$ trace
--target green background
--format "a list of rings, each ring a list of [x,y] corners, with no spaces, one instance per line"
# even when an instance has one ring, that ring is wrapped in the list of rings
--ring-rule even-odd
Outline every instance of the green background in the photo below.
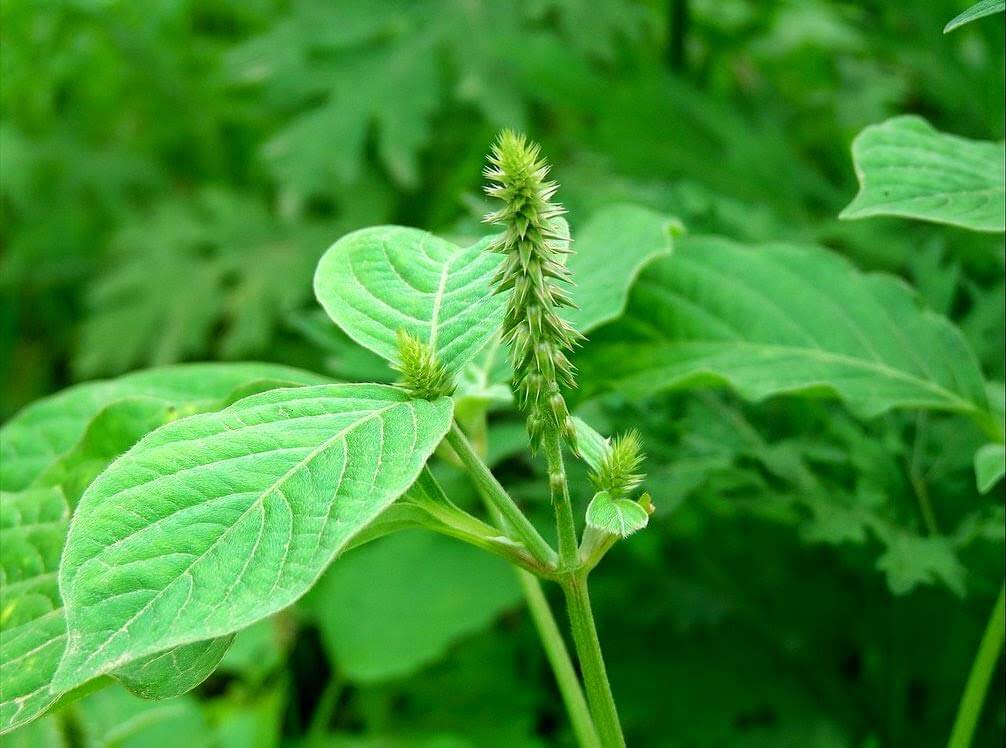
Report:
[[[391,381],[393,372],[318,316],[310,276],[324,249],[348,230],[379,223],[414,225],[457,239],[483,235],[480,169],[493,134],[503,125],[524,129],[550,157],[573,232],[605,204],[629,201],[678,217],[693,234],[714,233],[745,241],[814,241],[846,255],[861,269],[895,272],[918,289],[922,304],[951,318],[965,333],[991,382],[1003,381],[1003,237],[895,219],[838,222],[857,189],[848,146],[860,129],[900,113],[919,113],[940,130],[989,141],[1003,138],[1003,18],[992,15],[944,37],[942,27],[967,3],[702,0],[430,0],[426,2],[218,0],[5,0],[0,11],[0,303],[1,415],[72,383],[180,360],[276,360],[350,380]],[[598,623],[629,746],[937,746],[942,744],[1003,570],[1002,489],[980,498],[970,464],[982,434],[953,416],[896,413],[861,422],[834,403],[778,399],[753,407],[724,392],[592,399],[580,413],[608,432],[638,425],[650,454],[648,487],[659,508],[648,530],[619,545],[592,578]],[[350,748],[572,745],[567,719],[512,575],[501,563],[439,537],[403,533],[351,553],[296,608],[240,634],[218,673],[190,696],[147,704],[110,687],[5,739],[4,745],[327,745]],[[522,444],[519,424],[499,413],[489,433],[501,479],[545,527],[549,514],[541,464],[506,448]],[[1002,745],[1006,716],[1001,662],[979,728],[976,746]],[[882,519],[897,531],[881,542],[849,520],[849,505]],[[439,477],[458,503],[475,500],[465,478],[442,466]],[[808,472],[824,499],[808,511]],[[574,495],[587,494],[585,474],[574,473]]]

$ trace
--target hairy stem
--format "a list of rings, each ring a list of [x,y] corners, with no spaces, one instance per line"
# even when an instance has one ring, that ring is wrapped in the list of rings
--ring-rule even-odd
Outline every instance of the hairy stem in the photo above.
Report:
[[[547,463],[551,498],[556,518],[560,564],[564,571],[573,571],[578,565],[578,555],[576,533],[560,441],[560,433],[556,430],[549,430],[541,437]]]
[[[447,435],[447,440],[487,501],[496,509],[534,557],[547,566],[554,565],[556,559],[554,551],[495,478],[476,452],[458,425],[454,423]]]
[[[585,575],[574,574],[569,576],[562,582],[575,645],[587,693],[587,698],[604,748],[619,748],[625,745],[617,710],[610,687],[595,625]]]
[[[973,737],[991,679],[1002,650],[1006,628],[1006,582],[1004,582],[987,624],[964,689],[947,748],[968,748],[972,743]]]

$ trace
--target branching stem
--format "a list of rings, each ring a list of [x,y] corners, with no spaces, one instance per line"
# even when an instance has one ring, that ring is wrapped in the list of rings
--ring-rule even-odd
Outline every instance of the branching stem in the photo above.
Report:
[[[452,447],[480,491],[502,516],[531,554],[546,566],[554,566],[556,561],[556,553],[523,513],[478,455],[458,425],[454,422],[447,436],[448,444]]]

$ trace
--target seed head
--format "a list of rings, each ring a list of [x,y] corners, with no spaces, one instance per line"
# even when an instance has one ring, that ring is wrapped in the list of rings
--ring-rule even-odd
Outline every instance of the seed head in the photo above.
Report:
[[[432,400],[453,394],[455,387],[452,377],[445,367],[438,360],[435,353],[428,345],[406,331],[401,329],[397,331],[398,362],[392,367],[402,375],[400,384],[414,397],[427,400]]]
[[[614,439],[610,449],[596,470],[591,472],[590,478],[598,491],[606,491],[614,498],[622,498],[638,486],[644,478],[644,474],[636,472],[646,457],[642,451],[641,440],[637,431],[633,429]]]
[[[503,339],[510,344],[514,373],[514,385],[519,406],[527,413],[528,430],[533,448],[537,447],[546,433],[559,432],[571,447],[575,448],[575,431],[559,386],[575,388],[575,369],[566,355],[582,338],[557,312],[557,308],[574,306],[566,289],[573,283],[561,257],[570,251],[559,228],[558,219],[565,213],[561,206],[551,201],[559,186],[548,178],[549,166],[540,156],[540,147],[514,131],[503,130],[493,145],[484,174],[489,183],[485,189],[488,195],[503,202],[502,207],[486,216],[484,221],[503,227],[503,232],[491,249],[506,256],[493,282],[496,292],[511,291],[503,323]]]

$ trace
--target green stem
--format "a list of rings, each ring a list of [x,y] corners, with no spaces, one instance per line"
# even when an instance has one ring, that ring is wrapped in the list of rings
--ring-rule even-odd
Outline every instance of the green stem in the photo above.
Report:
[[[1002,649],[1006,628],[1006,582],[1004,582],[986,627],[965,686],[947,748],[968,748],[971,744],[987,691]]]
[[[518,578],[524,593],[528,608],[551,667],[578,743],[583,748],[599,748],[601,743],[577,675],[564,640],[538,579],[524,570],[517,570]]]
[[[614,699],[609,684],[592,612],[587,585],[586,576],[573,574],[567,577],[562,583],[574,640],[592,714],[605,748],[620,748],[625,744]]]
[[[551,667],[578,743],[583,748],[599,748],[601,744],[582,689],[564,640],[538,579],[531,573],[521,568],[515,568],[526,601],[528,609]],[[506,495],[507,502],[494,501],[490,496],[490,483],[478,479],[473,471],[469,470],[491,516],[503,528],[510,527],[500,512],[499,503],[514,503],[500,485],[499,489]],[[476,453],[473,458],[491,475],[491,473]],[[548,551],[554,556],[550,546]]]
[[[550,493],[555,511],[559,544],[560,569],[566,573],[561,582],[565,594],[573,637],[593,718],[605,748],[613,748],[625,745],[615,704],[608,680],[590,603],[585,572],[579,571],[580,562],[571,503],[562,454],[560,433],[555,431],[544,434],[542,444],[548,465]]]
[[[524,514],[495,478],[476,452],[458,425],[454,422],[447,436],[448,443],[456,453],[481,492],[491,504],[502,516],[534,557],[547,566],[552,566],[555,562],[555,552]]]
[[[561,448],[560,435],[556,430],[543,435],[542,443],[548,467],[550,494],[556,518],[560,563],[563,570],[571,572],[578,567],[578,552],[575,526]]]

